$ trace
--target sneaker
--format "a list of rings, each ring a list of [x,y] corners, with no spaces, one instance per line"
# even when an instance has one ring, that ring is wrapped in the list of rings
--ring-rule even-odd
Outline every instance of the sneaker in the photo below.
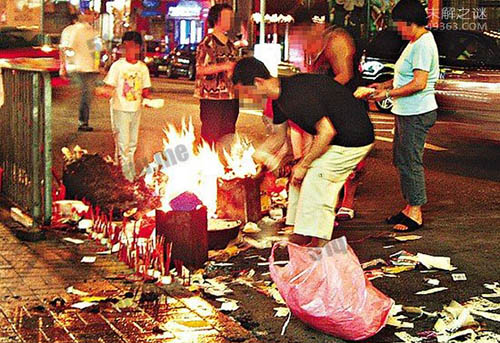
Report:
[[[78,131],[89,132],[93,131],[93,128],[89,126],[87,125],[89,124],[83,124],[85,125],[81,125],[78,127]]]

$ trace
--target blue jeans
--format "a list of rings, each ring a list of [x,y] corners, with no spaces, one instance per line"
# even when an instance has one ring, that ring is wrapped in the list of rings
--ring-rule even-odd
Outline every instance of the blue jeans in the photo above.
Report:
[[[80,87],[81,91],[81,98],[79,108],[79,115],[78,119],[79,121],[79,125],[88,125],[89,119],[90,107],[92,99],[93,91],[95,87],[95,84],[98,73],[80,72],[75,72],[70,74],[72,81]]]
[[[427,202],[423,161],[424,146],[428,131],[434,124],[438,113],[434,110],[423,114],[406,116],[395,115],[395,131],[393,147],[393,162],[399,171],[402,194],[407,203],[412,206],[421,206]]]

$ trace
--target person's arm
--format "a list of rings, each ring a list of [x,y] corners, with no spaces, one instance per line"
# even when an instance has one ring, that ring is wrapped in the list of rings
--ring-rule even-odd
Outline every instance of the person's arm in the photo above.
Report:
[[[384,82],[378,83],[373,83],[367,86],[367,87],[372,88],[374,88],[378,90],[383,90],[392,88],[393,84],[393,78]]]
[[[152,99],[152,94],[151,96],[150,88],[144,88],[142,91],[142,97],[148,99]]]
[[[325,56],[331,67],[335,75],[334,80],[345,86],[354,76],[354,68],[353,64],[355,52],[355,45],[351,36],[346,32],[338,30],[332,33],[331,33],[325,48]]]
[[[151,99],[152,97],[150,89],[152,86],[149,71],[148,67],[144,64],[142,65],[143,71],[143,84],[142,97],[144,98]]]
[[[272,170],[275,163],[273,162],[275,154],[277,153],[284,144],[287,144],[288,123],[286,121],[280,124],[273,124],[273,133],[258,147],[253,155],[253,158],[256,163],[260,163],[265,165]]]
[[[395,97],[393,98],[402,97],[406,97],[423,90],[426,87],[429,73],[426,71],[415,69],[413,72],[414,77],[409,83],[399,88],[392,89],[378,90],[371,98],[376,101],[379,101],[389,97]]]
[[[119,73],[117,69],[116,61],[111,67],[108,73],[103,81],[104,85],[95,88],[94,93],[97,97],[111,98],[113,95],[118,84],[118,77]]]
[[[409,96],[425,89],[427,85],[428,77],[430,71],[433,66],[433,57],[437,52],[437,48],[426,40],[419,40],[413,47],[410,54],[407,58],[409,63],[411,63],[413,74],[413,79],[405,85],[391,90],[378,90],[372,97],[373,100],[378,101],[390,97],[394,97],[396,98]]]
[[[66,53],[66,48],[61,46],[59,50],[60,63],[59,74],[62,78],[66,78],[67,77],[66,62],[66,58],[65,51]]]
[[[115,87],[107,84],[105,84],[101,86],[95,88],[94,93],[97,97],[110,98],[112,97],[115,91]]]
[[[236,62],[224,62],[226,63],[222,63],[204,66],[197,66],[196,73],[199,75],[208,75],[217,74],[221,72],[230,72],[234,69],[235,63]]]
[[[216,63],[215,60],[212,49],[205,43],[198,45],[196,56],[196,71],[197,75],[212,75],[217,74],[223,72],[232,72],[236,63],[234,62]]]
[[[316,129],[317,133],[314,137],[310,150],[306,154],[294,168],[292,176],[291,183],[294,186],[299,187],[306,174],[308,169],[314,160],[315,160],[325,153],[336,134],[336,130],[328,117],[324,117],[316,123]]]
[[[67,52],[71,50],[69,43],[70,43],[70,27],[66,27],[61,34],[61,42],[59,46],[59,52],[60,64],[59,75],[63,78],[67,78],[68,75],[66,67],[67,60],[66,56]]]

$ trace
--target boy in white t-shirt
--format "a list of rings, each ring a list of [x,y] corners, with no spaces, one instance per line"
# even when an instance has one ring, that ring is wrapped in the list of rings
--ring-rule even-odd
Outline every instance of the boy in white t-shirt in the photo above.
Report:
[[[130,31],[124,34],[122,41],[125,46],[125,57],[113,63],[107,75],[104,80],[105,86],[96,89],[96,95],[111,98],[110,102],[111,106],[111,119],[112,129],[115,139],[115,159],[119,157],[124,176],[130,181],[134,180],[136,173],[135,169],[134,156],[137,146],[138,136],[140,121],[140,111],[143,98],[150,98],[149,88],[151,87],[150,77],[148,68],[140,59],[140,54],[142,43],[142,37],[138,32]]]

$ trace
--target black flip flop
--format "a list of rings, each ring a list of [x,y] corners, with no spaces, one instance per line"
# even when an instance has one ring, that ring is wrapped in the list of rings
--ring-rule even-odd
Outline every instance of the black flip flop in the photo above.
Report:
[[[386,220],[385,220],[387,224],[392,224],[392,225],[401,223],[401,221],[408,217],[402,212],[399,212],[399,213],[390,217],[386,218]]]
[[[403,225],[407,227],[408,228],[404,230],[393,228],[394,231],[400,233],[405,233],[414,231],[423,227],[423,222],[422,224],[418,224],[417,222],[403,214],[405,217],[402,221],[396,224],[397,225]]]

